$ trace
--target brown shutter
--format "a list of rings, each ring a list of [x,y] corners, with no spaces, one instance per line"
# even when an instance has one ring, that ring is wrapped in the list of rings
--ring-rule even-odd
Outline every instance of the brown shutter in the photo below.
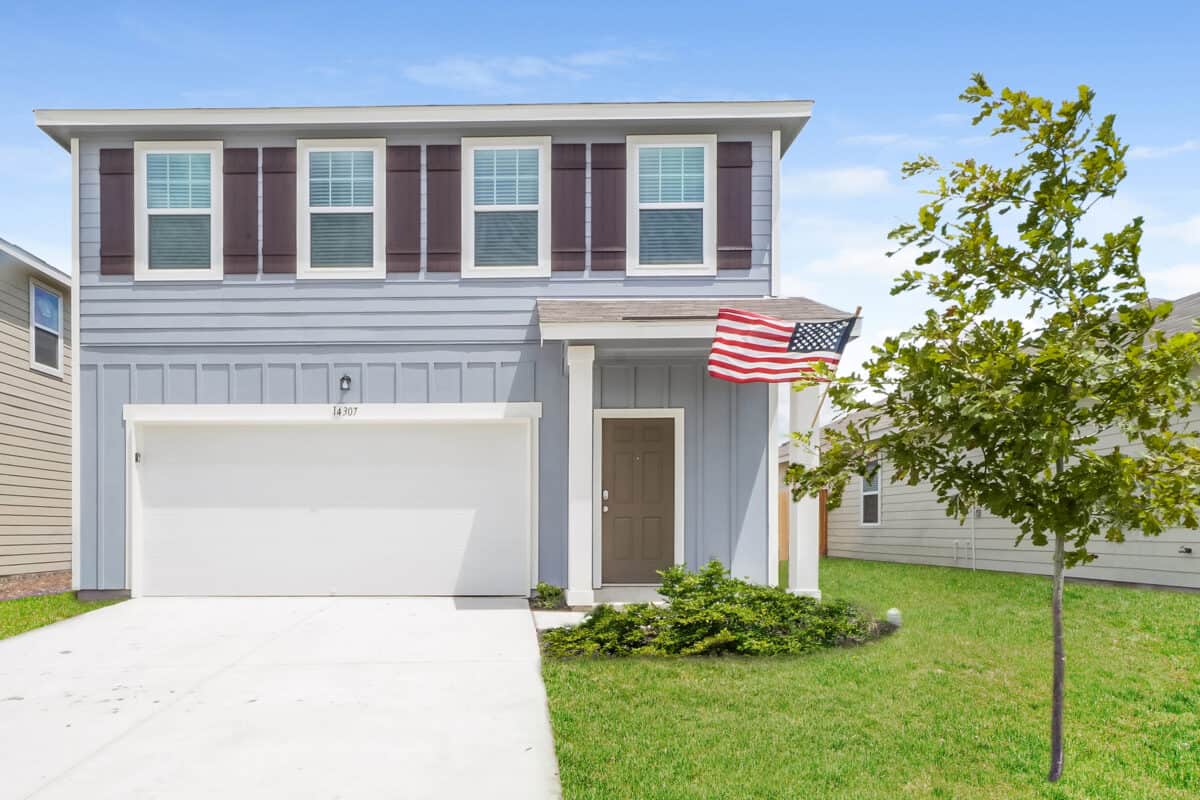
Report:
[[[266,147],[262,152],[263,192],[263,273],[294,274],[296,270],[296,219],[297,215],[296,180],[296,149],[287,147]]]
[[[223,254],[225,274],[258,274],[258,148],[225,148],[223,155]]]
[[[133,275],[134,235],[133,149],[101,149],[99,153],[100,189],[100,273],[106,275]]]
[[[751,210],[751,182],[752,146],[750,142],[719,142],[717,153],[717,248],[718,267],[725,269],[748,269],[751,265],[752,241]]]
[[[626,262],[626,147],[624,143],[610,144],[591,144],[591,269],[595,271],[612,270],[624,270]]]
[[[421,149],[419,145],[387,147],[386,209],[386,249],[388,273],[418,272],[420,268],[420,174]]]
[[[430,145],[426,147],[427,272],[457,272],[461,270],[461,149],[459,145]]]
[[[552,270],[559,271],[581,270],[585,269],[585,255],[586,251],[585,232],[586,144],[553,144],[552,152],[551,205],[552,227],[551,242]]]

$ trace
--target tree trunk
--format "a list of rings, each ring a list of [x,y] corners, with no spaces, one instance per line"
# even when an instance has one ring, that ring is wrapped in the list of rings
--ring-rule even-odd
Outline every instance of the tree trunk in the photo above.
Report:
[[[1057,534],[1055,538],[1052,607],[1053,643],[1054,654],[1052,700],[1051,737],[1051,760],[1048,778],[1049,782],[1055,782],[1061,777],[1064,759],[1063,740],[1063,721],[1065,666],[1065,656],[1062,613],[1065,559],[1065,536]]]

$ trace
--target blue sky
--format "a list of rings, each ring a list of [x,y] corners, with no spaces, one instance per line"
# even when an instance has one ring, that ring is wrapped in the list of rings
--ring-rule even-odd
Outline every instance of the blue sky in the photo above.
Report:
[[[1118,132],[1131,145],[1130,176],[1117,199],[1101,210],[1098,226],[1115,228],[1137,213],[1148,219],[1143,264],[1153,293],[1169,298],[1200,290],[1200,80],[1200,4],[1143,2],[843,3],[633,3],[464,4],[445,1],[427,6],[396,3],[167,3],[8,3],[0,58],[0,235],[68,269],[69,165],[67,156],[33,126],[31,109],[42,107],[125,107],[800,98],[816,100],[813,119],[784,159],[784,289],[849,309],[862,304],[868,331],[848,359],[860,359],[867,344],[905,325],[921,307],[920,298],[887,296],[892,276],[904,265],[885,257],[887,229],[912,216],[919,202],[916,187],[898,181],[899,163],[921,151],[946,160],[970,154],[995,159],[1007,152],[972,129],[957,96],[974,70],[992,81],[1060,99],[1085,82],[1099,91],[1098,107],[1118,114]]]

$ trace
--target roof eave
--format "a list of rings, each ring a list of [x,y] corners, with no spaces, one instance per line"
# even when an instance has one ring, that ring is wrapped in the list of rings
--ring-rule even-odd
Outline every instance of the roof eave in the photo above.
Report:
[[[70,289],[72,283],[71,276],[22,248],[0,237],[0,252],[31,269],[44,278],[62,287]]]
[[[782,150],[786,150],[811,116],[813,102],[808,100],[773,100],[761,101],[531,104],[261,108],[95,109],[35,109],[35,125],[65,149],[69,149],[71,138],[85,132],[145,128],[186,132],[199,129],[274,127],[313,129],[347,127],[396,127],[418,129],[522,124],[572,127],[601,123],[620,123],[635,128],[639,124],[664,124],[690,122],[735,123],[750,122],[780,129]]]

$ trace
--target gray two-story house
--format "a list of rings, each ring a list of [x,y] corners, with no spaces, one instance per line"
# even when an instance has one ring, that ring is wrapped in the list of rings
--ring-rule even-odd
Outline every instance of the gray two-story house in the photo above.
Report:
[[[78,588],[152,595],[526,595],[539,580],[567,587],[570,603],[587,603],[654,586],[666,565],[719,559],[738,575],[773,583],[779,559],[775,432],[780,395],[765,384],[733,384],[705,373],[718,307],[735,306],[799,321],[847,315],[805,298],[779,298],[780,161],[810,116],[808,101],[393,107],[38,111],[36,124],[71,154],[76,332],[75,577]],[[800,516],[801,534],[791,536],[792,589],[816,592],[816,526]],[[811,424],[811,395],[792,402],[793,418]]]

